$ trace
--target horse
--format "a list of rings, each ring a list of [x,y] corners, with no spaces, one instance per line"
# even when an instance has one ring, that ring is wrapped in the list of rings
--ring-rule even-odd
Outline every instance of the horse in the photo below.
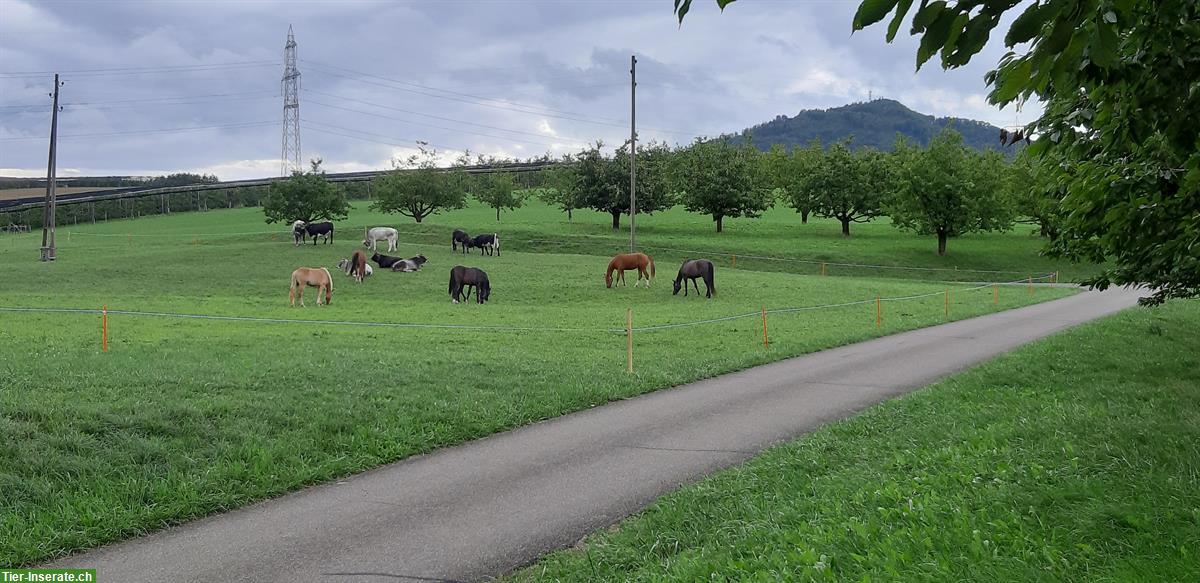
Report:
[[[351,259],[342,259],[337,263],[338,268],[345,272],[347,276],[351,276],[351,269],[352,263]],[[364,263],[363,266],[365,268],[363,274],[364,278],[373,274],[373,267],[368,263]]]
[[[466,254],[471,244],[472,240],[468,233],[460,229],[455,229],[452,234],[452,251],[457,251],[460,244],[462,248],[462,253]]]
[[[334,226],[332,222],[310,223],[303,220],[298,220],[293,222],[293,232],[295,245],[298,246],[310,235],[313,239],[314,245],[316,245],[318,236],[322,236],[325,243],[333,244]]]
[[[375,227],[367,230],[363,242],[364,247],[371,249],[374,253],[377,249],[377,242],[385,239],[388,243],[388,252],[396,251],[398,243],[398,232],[395,228],[387,227]]]
[[[318,306],[322,304],[321,297],[322,289],[325,293],[325,306],[331,302],[332,284],[332,279],[327,269],[323,267],[319,268],[310,268],[302,267],[292,271],[289,293],[290,306],[294,307],[296,296],[299,296],[301,306],[304,308],[303,291],[306,286],[317,287],[317,300]]]
[[[655,266],[652,258],[644,253],[617,254],[609,263],[605,277],[606,287],[611,288],[614,280],[613,272],[618,271],[617,279],[625,286],[624,270],[638,269],[638,278],[635,284],[636,288],[644,276],[649,287],[652,279],[655,275]]]
[[[371,260],[377,263],[380,268],[388,269],[392,268],[395,264],[404,260],[403,258],[378,254],[374,253],[371,258]]]
[[[484,303],[490,298],[490,283],[486,273],[477,268],[470,268],[460,265],[453,267],[450,274],[449,291],[453,303],[458,304],[461,299],[465,301],[471,294],[468,288],[464,296],[463,292],[464,288],[476,287],[476,300],[479,305]]]
[[[498,257],[500,254],[500,241],[498,235],[493,233],[476,236],[471,240],[470,245],[481,249],[481,253],[486,252],[490,256],[493,250]]]
[[[685,260],[681,266],[673,285],[673,295],[677,295],[682,285],[686,297],[688,293],[687,283],[684,279],[689,280],[699,295],[698,285],[696,283],[696,278],[702,278],[706,285],[706,298],[710,298],[716,293],[714,281],[714,266],[711,261],[703,259]]]
[[[353,277],[357,282],[361,283],[367,274],[367,268],[366,257],[364,252],[360,250],[355,250],[348,261],[347,274]]]
[[[413,272],[420,271],[423,264],[427,262],[427,259],[422,255],[418,255],[409,259],[404,259],[394,263],[391,268],[394,272]]]

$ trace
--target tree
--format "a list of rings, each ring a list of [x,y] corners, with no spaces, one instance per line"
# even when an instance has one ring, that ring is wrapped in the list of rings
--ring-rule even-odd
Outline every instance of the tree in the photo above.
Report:
[[[501,210],[511,210],[521,207],[524,203],[524,197],[517,191],[516,184],[510,172],[498,172],[484,176],[474,195],[477,200],[495,209],[498,223],[501,219]]]
[[[775,144],[760,157],[761,173],[767,185],[773,192],[778,201],[783,202],[795,209],[801,216],[802,224],[807,224],[809,215],[816,208],[816,198],[806,187],[805,178],[810,170],[811,150],[797,147],[789,152],[786,147],[780,144]],[[820,148],[818,144],[815,149],[817,155],[820,155]]]
[[[342,220],[347,218],[351,206],[346,200],[343,194],[326,180],[324,171],[320,169],[321,158],[310,161],[311,167],[309,172],[294,171],[291,177],[287,180],[274,183],[262,201],[266,223],[287,222],[298,220],[308,222],[323,220]]]
[[[756,217],[773,205],[772,193],[756,159],[758,152],[748,140],[741,146],[733,146],[726,138],[705,141],[699,140],[678,153],[675,168],[675,184],[680,193],[680,200],[688,211],[707,214],[713,218],[718,233],[723,232],[723,218]]]
[[[866,222],[880,215],[885,191],[890,185],[888,158],[876,150],[863,150],[857,153],[850,150],[848,140],[833,145],[825,152],[818,151],[810,154],[812,161],[808,170],[802,176],[803,186],[802,191],[810,193],[815,200],[815,212],[821,216],[837,219],[841,223],[843,236],[849,236],[851,222]]]
[[[620,216],[630,212],[630,201],[629,146],[627,141],[612,157],[605,157],[601,151],[603,144],[599,142],[576,155],[576,185],[581,206],[610,214],[612,218],[612,229],[620,229]],[[637,214],[649,214],[671,208],[674,204],[668,188],[668,165],[672,150],[665,144],[652,143],[647,145],[639,145],[637,151]]]
[[[1046,163],[1022,150],[1012,162],[1007,173],[1007,189],[1019,216],[1025,218],[1021,221],[1038,225],[1040,236],[1047,237],[1052,243],[1058,239],[1063,219],[1063,208],[1061,201],[1065,193],[1063,186],[1064,170]]]
[[[1002,192],[1001,177],[1003,162],[1001,155],[995,152],[980,154],[972,151],[963,145],[960,134],[951,129],[947,129],[932,140],[928,148],[923,150],[901,140],[895,150],[898,162],[897,177],[897,191],[886,209],[895,226],[924,235],[935,234],[938,240],[938,255],[944,257],[948,238],[976,231],[1006,230],[1011,226],[1013,217],[1011,207]]]
[[[463,208],[466,201],[464,173],[454,169],[466,164],[466,158],[460,158],[450,170],[438,167],[437,162],[438,155],[436,150],[426,148],[426,144],[419,143],[419,153],[410,156],[401,169],[397,163],[395,169],[374,179],[378,199],[370,206],[374,210],[386,213],[395,213],[413,218],[418,224],[425,218],[442,211]]]
[[[563,166],[542,171],[542,186],[538,193],[538,197],[546,203],[558,207],[568,214],[568,221],[572,221],[572,211],[583,206],[578,186],[578,178],[575,168],[569,165],[574,161],[568,155],[563,158]]]

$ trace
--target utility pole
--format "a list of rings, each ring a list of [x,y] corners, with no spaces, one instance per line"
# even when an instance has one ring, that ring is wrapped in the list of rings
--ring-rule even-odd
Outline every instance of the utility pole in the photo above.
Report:
[[[56,197],[56,153],[58,101],[60,84],[59,75],[55,74],[54,81],[52,121],[50,136],[47,179],[47,189],[43,217],[43,240],[41,250],[41,261],[56,261],[55,223]]]
[[[630,253],[636,252],[636,197],[636,114],[636,56],[631,55],[631,123],[630,146],[630,240]]]
[[[286,177],[294,171],[303,169],[300,164],[301,152],[299,121],[298,89],[300,74],[296,66],[297,56],[295,39],[290,25],[285,50],[285,71],[282,79],[283,107],[282,147],[281,162],[281,176]]]

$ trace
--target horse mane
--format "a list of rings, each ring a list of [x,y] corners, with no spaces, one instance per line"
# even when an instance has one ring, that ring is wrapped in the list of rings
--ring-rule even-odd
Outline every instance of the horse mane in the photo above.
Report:
[[[326,267],[319,268],[324,272],[327,278],[328,282],[328,293],[331,294],[332,290],[333,279]]]

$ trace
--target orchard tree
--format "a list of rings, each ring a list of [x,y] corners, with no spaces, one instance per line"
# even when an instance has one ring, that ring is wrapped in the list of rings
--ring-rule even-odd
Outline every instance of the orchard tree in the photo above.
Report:
[[[459,168],[467,163],[465,158],[460,158],[450,170],[438,167],[438,154],[435,149],[427,148],[427,144],[419,143],[419,154],[412,155],[402,164],[394,162],[395,169],[374,179],[378,199],[370,206],[374,210],[385,213],[394,213],[409,217],[420,223],[427,217],[442,211],[463,208],[466,202],[465,187],[465,175]]]
[[[715,223],[717,233],[722,232],[724,218],[757,217],[773,205],[773,197],[767,181],[763,178],[757,157],[760,153],[747,141],[740,147],[732,144],[725,138],[704,141],[700,139],[678,153],[674,171],[676,188],[680,193],[681,201],[688,211],[710,215]]]
[[[565,156],[560,167],[547,169],[542,171],[542,185],[537,196],[544,202],[557,207],[567,213],[569,223],[572,219],[572,211],[583,206],[577,183],[578,179],[575,169],[572,165],[574,160],[569,156]]]
[[[816,199],[816,213],[821,216],[837,219],[841,223],[843,236],[848,237],[850,233],[850,224],[854,222],[866,222],[882,214],[882,206],[885,193],[890,187],[891,181],[888,157],[877,151],[864,149],[857,152],[850,151],[847,140],[832,145],[818,160],[810,172],[806,174],[807,190],[813,192]]]
[[[1191,0],[1035,0],[1031,2],[963,0],[914,3],[910,0],[863,0],[852,22],[854,31],[890,18],[886,35],[889,43],[911,13],[911,34],[921,37],[916,59],[918,67],[939,53],[943,69],[963,66],[982,49],[1007,12],[1021,10],[1011,21],[1003,42],[1010,50],[984,79],[992,86],[988,101],[1001,106],[1034,98],[1044,103],[1044,113],[1025,128],[1024,134],[1038,136],[1030,150],[1051,164],[1072,170],[1064,176],[1062,233],[1050,248],[1052,256],[1104,264],[1099,274],[1084,282],[1103,290],[1110,285],[1144,284],[1156,291],[1145,303],[1160,303],[1168,298],[1200,296],[1200,117],[1185,112],[1200,111],[1200,93],[1195,82],[1200,65],[1200,2]],[[675,10],[680,19],[687,13],[691,0],[675,0]],[[732,0],[716,0],[722,8]]]
[[[611,158],[604,156],[601,150],[604,144],[597,142],[594,146],[579,153],[576,157],[576,184],[580,206],[608,213],[612,218],[612,229],[620,229],[620,216],[630,212],[630,167],[628,154],[629,146],[627,141]],[[652,143],[637,146],[637,214],[649,214],[670,208],[675,204],[668,188],[669,162],[672,150],[666,144]]]
[[[474,195],[477,200],[496,210],[496,220],[500,222],[502,210],[513,210],[521,207],[524,203],[524,198],[517,188],[516,182],[510,172],[496,172],[482,176]]]
[[[1013,213],[1001,185],[1003,158],[996,152],[978,154],[964,145],[960,134],[948,127],[932,139],[928,148],[923,150],[903,140],[898,140],[895,152],[897,163],[897,190],[886,210],[897,227],[924,235],[937,235],[939,256],[945,255],[948,238],[976,231],[1006,230],[1012,226]]]
[[[1061,201],[1065,194],[1064,182],[1066,170],[1048,163],[1031,155],[1026,151],[1021,151],[1008,167],[1007,178],[1008,192],[1018,215],[1024,218],[1020,221],[1035,224],[1039,227],[1039,234],[1054,243],[1059,237],[1064,219]]]
[[[301,221],[341,220],[346,219],[351,208],[342,192],[329,183],[320,167],[322,159],[315,159],[310,162],[311,167],[309,172],[294,171],[289,179],[272,184],[267,194],[262,200],[263,210],[267,223]]]
[[[814,140],[808,148],[795,147],[790,152],[782,145],[776,144],[760,157],[761,173],[768,187],[772,189],[778,201],[790,206],[800,214],[802,224],[807,224],[809,216],[817,207],[816,193],[808,189],[806,177],[812,170],[813,163],[822,153],[818,140]]]

